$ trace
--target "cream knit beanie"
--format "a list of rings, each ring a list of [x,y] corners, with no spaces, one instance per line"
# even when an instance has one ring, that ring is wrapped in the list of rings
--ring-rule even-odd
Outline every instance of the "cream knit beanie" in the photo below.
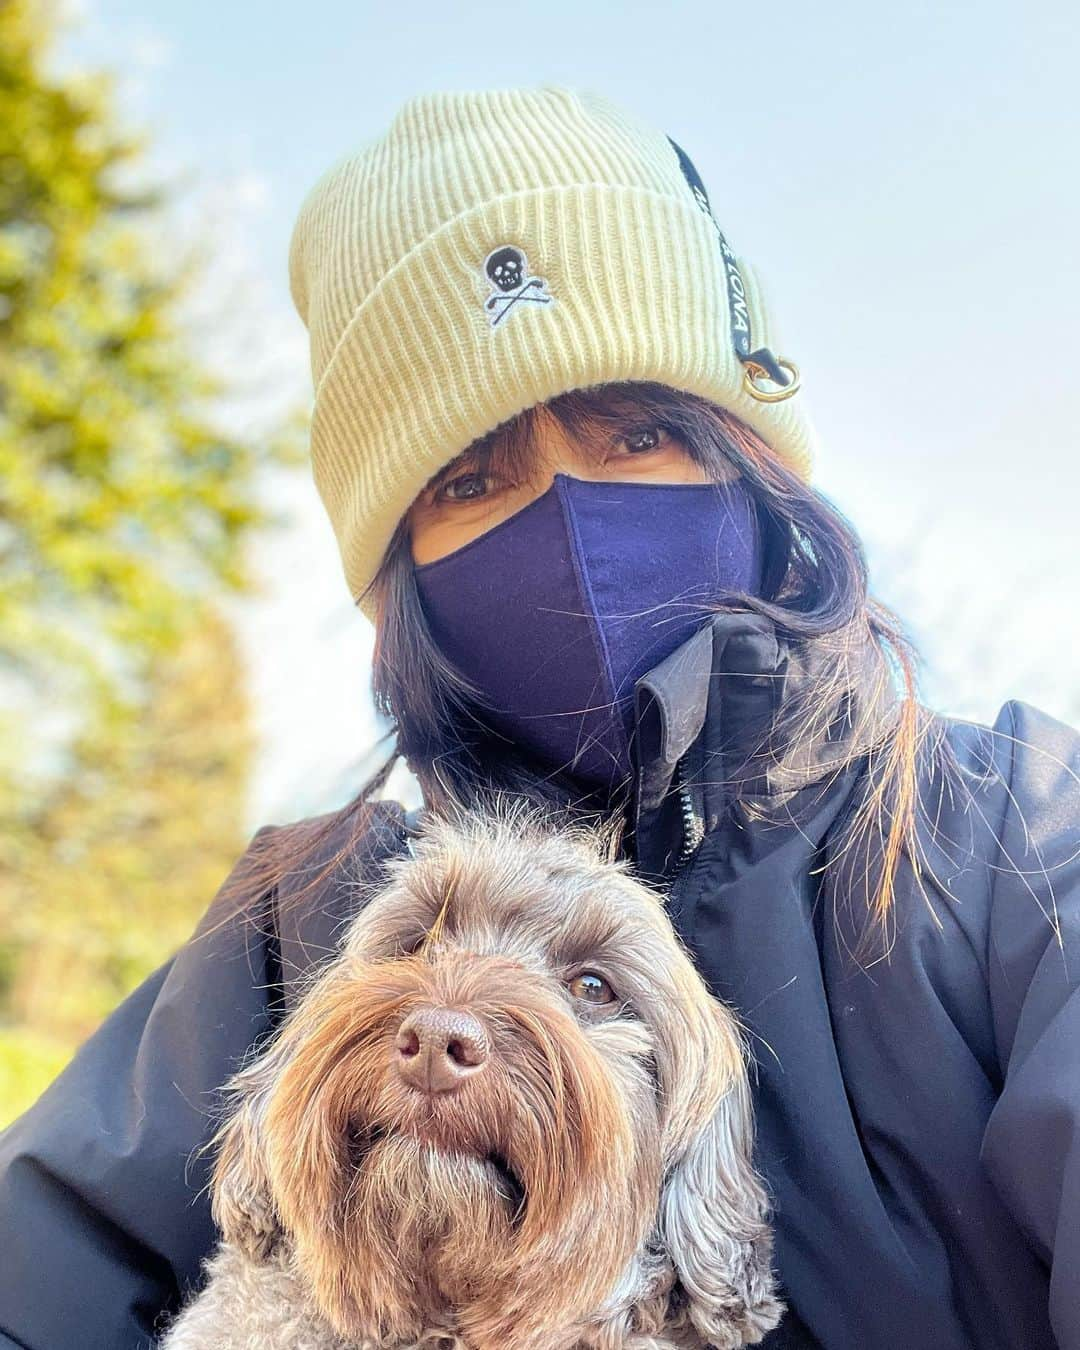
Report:
[[[372,605],[363,598],[398,522],[429,478],[478,438],[526,408],[572,389],[611,381],[650,380],[707,397],[742,418],[798,475],[809,476],[814,442],[795,365],[784,360],[756,273],[726,244],[692,164],[675,142],[602,96],[553,84],[530,88],[421,93],[402,105],[385,132],[333,164],[308,192],[295,223],[289,250],[290,293],[309,333],[315,395],[311,435],[313,477],[337,536],[350,593],[370,617]]]

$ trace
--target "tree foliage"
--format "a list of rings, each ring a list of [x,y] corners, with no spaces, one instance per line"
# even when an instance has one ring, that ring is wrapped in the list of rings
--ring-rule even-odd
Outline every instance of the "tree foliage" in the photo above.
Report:
[[[49,1066],[92,1031],[121,998],[187,938],[246,841],[243,822],[244,792],[255,745],[235,639],[220,610],[209,605],[176,649],[158,655],[151,666],[142,716],[102,717],[79,733],[71,752],[80,769],[57,784],[33,822],[0,832],[0,1119],[35,1087],[35,1065]],[[23,1072],[9,1087],[9,1102],[3,1100],[3,1063],[17,1058]]]
[[[201,276],[200,243],[186,253],[163,246],[169,195],[160,185],[136,186],[146,145],[118,124],[110,76],[56,76],[48,60],[58,32],[51,8],[34,0],[0,2],[0,1120],[12,1110],[126,992],[185,938],[245,843],[243,795],[253,747],[240,662],[219,601],[251,587],[244,544],[255,530],[276,522],[259,504],[261,468],[301,462],[304,414],[286,415],[265,434],[238,435],[223,428],[236,373],[207,368],[183,306]]]
[[[156,256],[148,226],[165,204],[161,190],[122,186],[146,146],[113,125],[108,76],[53,81],[44,70],[51,35],[47,8],[24,0],[0,7],[0,670],[33,694],[109,701],[121,695],[124,677],[137,689],[145,659],[179,641],[187,625],[192,599],[218,588],[242,589],[246,583],[241,541],[263,519],[256,498],[256,466],[298,460],[297,425],[291,424],[267,444],[225,434],[215,410],[230,391],[227,377],[200,364],[196,343],[182,323],[182,302],[198,276],[198,247],[186,258]]]

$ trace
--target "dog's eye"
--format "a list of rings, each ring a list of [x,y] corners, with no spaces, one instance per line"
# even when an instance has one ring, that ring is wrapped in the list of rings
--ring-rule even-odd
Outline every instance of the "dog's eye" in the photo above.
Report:
[[[603,1004],[612,1002],[615,998],[614,992],[606,980],[595,972],[585,971],[573,978],[568,985],[571,996],[592,1004]]]

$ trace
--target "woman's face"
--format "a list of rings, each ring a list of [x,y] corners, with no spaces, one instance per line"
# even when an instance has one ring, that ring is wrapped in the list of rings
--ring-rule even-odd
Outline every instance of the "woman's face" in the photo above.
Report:
[[[673,484],[715,481],[690,455],[684,443],[664,427],[643,419],[631,430],[599,432],[586,443],[568,432],[555,416],[541,411],[536,423],[533,456],[527,472],[512,481],[493,466],[485,467],[467,451],[438,474],[417,497],[407,515],[413,560],[418,566],[441,559],[514,514],[549,489],[557,472],[591,481],[631,481]]]

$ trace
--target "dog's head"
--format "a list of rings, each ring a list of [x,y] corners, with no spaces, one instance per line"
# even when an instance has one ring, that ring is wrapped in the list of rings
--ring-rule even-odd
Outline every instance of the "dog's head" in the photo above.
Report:
[[[215,1213],[227,1239],[253,1247],[284,1231],[318,1306],[341,1335],[390,1343],[442,1325],[475,1346],[535,1346],[574,1326],[649,1330],[677,1317],[717,1344],[730,1344],[737,1323],[749,1343],[775,1321],[764,1197],[750,1165],[751,1117],[740,1036],[732,1018],[707,992],[672,929],[659,898],[604,856],[595,835],[550,830],[512,813],[432,823],[353,919],[340,956],[318,977],[269,1049],[233,1081],[238,1104],[221,1135],[215,1179]]]

